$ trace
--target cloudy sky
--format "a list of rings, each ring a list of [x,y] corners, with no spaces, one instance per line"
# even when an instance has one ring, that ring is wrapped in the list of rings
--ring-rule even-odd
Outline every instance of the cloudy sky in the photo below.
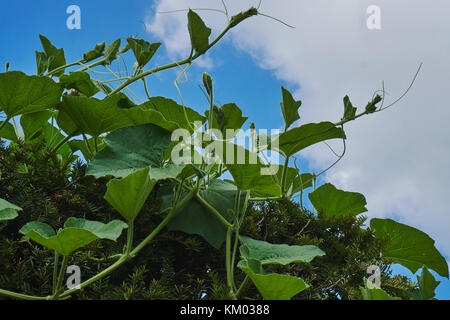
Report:
[[[207,70],[220,85],[217,94],[220,103],[235,101],[259,128],[280,128],[283,123],[279,107],[281,84],[291,90],[296,98],[303,101],[298,124],[328,120],[337,121],[342,117],[344,96],[348,95],[355,106],[363,108],[384,81],[387,94],[386,103],[396,100],[409,85],[419,65],[423,66],[410,92],[397,104],[386,111],[361,118],[346,125],[347,152],[343,160],[325,175],[324,179],[343,189],[364,193],[368,201],[368,217],[389,217],[427,232],[436,242],[436,246],[450,260],[450,217],[446,196],[450,189],[450,108],[448,104],[450,88],[450,18],[450,2],[446,0],[313,0],[261,0],[260,12],[278,18],[295,27],[291,28],[264,16],[253,17],[232,30],[219,45],[190,69],[188,82],[181,86],[186,104],[202,112],[207,106],[197,85],[201,83],[201,72]],[[6,45],[0,52],[0,66],[11,60],[12,68],[35,74],[34,50],[40,50],[38,33],[46,35],[59,47],[64,47],[69,61],[74,61],[97,43],[131,35],[140,36],[149,41],[163,41],[164,45],[152,61],[158,64],[164,62],[166,52],[173,59],[186,57],[190,49],[186,12],[168,13],[154,13],[189,8],[223,8],[221,0],[166,0],[158,1],[136,0],[107,5],[107,1],[78,0],[82,17],[82,30],[66,30],[66,9],[73,1],[42,0],[38,3],[31,2],[25,6],[17,2],[8,2],[0,14],[0,35]],[[324,144],[303,151],[299,156],[310,169],[319,172],[336,159]],[[172,84],[176,73],[170,71],[149,79],[151,92],[177,99],[178,95]],[[216,36],[227,24],[226,16],[218,11],[197,11]],[[367,29],[367,7],[377,5],[381,11],[381,30]],[[259,0],[225,0],[230,15],[259,4]],[[332,146],[340,153],[342,144],[336,143]],[[144,34],[143,21],[148,30]]]
[[[352,0],[340,1],[321,0],[309,1],[284,0],[280,1],[262,0],[260,11],[294,25],[295,29],[261,16],[248,20],[236,28],[227,38],[236,48],[249,54],[260,67],[274,73],[277,78],[293,85],[296,98],[303,101],[300,113],[301,123],[340,119],[343,107],[342,98],[347,94],[355,106],[363,108],[384,80],[387,104],[397,99],[408,87],[419,65],[423,66],[410,93],[392,108],[345,125],[348,138],[346,157],[326,175],[325,179],[342,188],[363,193],[367,198],[370,217],[394,217],[428,232],[437,242],[438,247],[449,257],[450,250],[450,214],[445,196],[450,190],[450,125],[450,109],[447,104],[450,87],[450,38],[448,34],[450,23],[447,14],[450,9],[450,2],[437,0],[432,2],[415,0],[377,1]],[[185,14],[152,14],[147,17],[148,29],[163,40],[174,57],[186,55],[190,48]],[[186,8],[212,8],[223,9],[220,1],[202,0],[182,1],[162,0],[156,10],[161,12]],[[313,168],[323,168],[333,161],[333,154],[322,144],[299,155],[307,159]],[[216,33],[226,25],[226,16],[216,12],[198,11],[207,23]],[[381,11],[381,30],[369,30],[367,23],[369,5],[377,5]],[[253,5],[257,7],[258,1],[232,1],[226,1],[230,13],[234,14]],[[208,57],[200,63],[214,71],[214,57]],[[337,150],[343,147],[336,143]]]
[[[296,28],[289,28],[273,20],[260,16],[247,21],[237,27],[227,38],[235,48],[248,54],[260,68],[274,74],[277,79],[290,83],[295,90],[294,96],[303,101],[300,123],[340,119],[343,107],[342,98],[347,94],[355,106],[364,107],[375,91],[381,89],[384,80],[386,91],[386,103],[395,101],[408,87],[419,65],[423,66],[411,91],[396,105],[383,112],[368,116],[344,126],[348,137],[346,157],[325,175],[324,179],[343,189],[364,193],[368,202],[368,217],[390,217],[423,230],[436,240],[437,246],[446,256],[450,256],[450,214],[447,197],[450,190],[450,108],[448,104],[450,88],[450,39],[448,35],[450,3],[444,0],[427,1],[423,0],[354,0],[336,1],[324,0],[306,1],[286,0],[280,1],[262,0],[260,8],[261,12],[280,19]],[[168,50],[174,57],[184,57],[190,48],[185,14],[152,14],[147,17],[147,27],[153,34],[164,40]],[[155,7],[158,12],[189,8],[210,8],[223,9],[221,1],[201,0],[163,0]],[[328,166],[335,158],[325,145],[319,145],[299,155],[318,171]],[[216,34],[226,25],[226,15],[210,11],[197,11]],[[369,5],[377,5],[380,9],[381,30],[370,30],[367,26]],[[258,6],[258,1],[229,1],[225,1],[231,15],[252,6]],[[214,73],[214,57],[209,56],[199,63]],[[270,106],[262,106],[259,110],[271,115]],[[336,150],[341,150],[342,146],[335,144]],[[277,118],[274,126],[280,125]]]

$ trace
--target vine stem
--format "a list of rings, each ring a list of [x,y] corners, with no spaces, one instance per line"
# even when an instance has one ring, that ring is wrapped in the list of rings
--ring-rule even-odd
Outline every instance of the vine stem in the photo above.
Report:
[[[59,260],[59,255],[57,251],[55,251],[54,267],[53,272],[53,284],[52,288],[53,290],[53,294],[56,294],[57,282],[57,275]]]
[[[236,297],[238,298],[249,281],[249,278],[247,274],[244,279],[236,293]]]
[[[6,290],[0,289],[0,295],[8,296],[14,298],[25,300],[49,300],[50,297],[44,297],[32,296],[18,293]]]
[[[237,23],[229,23],[227,27],[201,52],[196,52],[196,54],[185,59],[162,66],[157,67],[153,69],[143,72],[131,78],[124,83],[119,86],[114,90],[108,94],[108,96],[112,95],[120,91],[129,85],[135,82],[140,79],[152,74],[168,69],[183,65],[191,62],[195,60],[206,52],[218,42],[229,30],[237,25]],[[240,23],[251,16],[247,16],[237,22]]]
[[[46,76],[50,76],[62,70],[66,70],[65,69],[84,62],[84,59],[83,59],[76,61],[72,63],[61,66],[55,69],[54,69],[46,74]]]
[[[289,161],[289,157],[286,157],[285,160],[283,168],[282,176],[281,187],[281,197],[285,197],[285,187],[286,183],[287,169]]]
[[[162,230],[178,211],[184,207],[187,203],[194,196],[198,189],[194,189],[189,193],[186,196],[176,207],[172,208],[171,212],[167,215],[161,223],[153,230],[151,234],[144,239],[136,248],[127,254],[122,255],[119,260],[101,272],[77,286],[77,287],[70,289],[61,294],[59,297],[62,298],[69,296],[75,292],[92,283],[104,277],[116,269],[120,266],[125,262],[131,259],[151,241]],[[130,243],[130,236],[127,243]]]
[[[57,299],[59,298],[59,294],[58,294],[62,288],[62,284],[64,279],[64,275],[66,271],[68,262],[68,256],[63,256],[63,258],[60,270],[56,287],[56,291],[53,297],[53,299]]]

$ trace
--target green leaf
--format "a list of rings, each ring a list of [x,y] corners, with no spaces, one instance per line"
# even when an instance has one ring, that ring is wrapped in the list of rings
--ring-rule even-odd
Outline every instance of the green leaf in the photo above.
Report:
[[[383,251],[383,256],[406,267],[414,273],[424,265],[430,269],[435,271],[444,277],[449,277],[448,265],[445,259],[434,246],[435,241],[429,237],[426,233],[412,227],[402,224],[390,219],[374,219],[370,221],[370,229],[374,230],[377,238],[388,238],[389,242]]]
[[[241,109],[234,103],[228,103],[220,107],[214,106],[214,112],[213,123],[211,127],[212,128],[218,129],[222,132],[226,132],[226,129],[230,129],[237,130],[241,128],[248,118],[249,117],[243,117]],[[210,119],[209,118],[209,109],[205,112],[206,118]]]
[[[183,209],[174,216],[167,226],[170,231],[182,231],[189,234],[196,234],[202,237],[212,246],[219,249],[226,239],[226,234],[227,230],[223,223],[207,209],[196,199],[191,199]],[[231,224],[233,220],[233,214],[237,190],[235,186],[222,180],[213,179],[206,190],[202,190],[198,193],[213,207]],[[173,192],[173,186],[166,185],[160,188],[157,195],[162,202],[161,211],[172,206]],[[242,211],[246,195],[246,192],[241,192],[240,203],[240,213]]]
[[[88,52],[83,54],[83,58],[84,62],[88,62],[96,59],[102,56],[105,49],[105,42],[101,42],[103,43],[96,44],[93,50],[88,51]]]
[[[343,191],[336,188],[331,183],[326,183],[318,188],[313,192],[309,193],[308,196],[311,202],[316,209],[325,216],[330,217],[340,216],[346,214],[350,214],[357,215],[367,211],[366,206],[367,203],[365,197],[359,193]]]
[[[177,124],[178,128],[182,128],[188,130],[193,133],[192,127],[194,126],[194,122],[197,121],[204,123],[206,119],[194,110],[188,107],[177,104],[176,102],[170,99],[162,97],[151,97],[148,102],[145,103],[139,106],[146,110],[154,110],[160,113],[166,121],[173,122]]]
[[[22,72],[18,71],[11,71],[4,73],[0,73],[0,106],[9,118],[22,114],[31,113],[44,110],[48,108],[55,107],[60,101],[60,97],[62,93],[62,88],[56,83],[48,77],[29,76]]]
[[[305,245],[301,246],[295,245],[291,246],[286,244],[274,244],[264,241],[257,240],[244,236],[239,236],[242,243],[240,248],[241,256],[247,260],[258,260],[262,265],[269,264],[277,264],[286,265],[291,263],[304,262],[310,262],[316,257],[325,255],[325,253],[317,247],[313,245]]]
[[[294,100],[294,99],[291,93],[283,87],[282,88],[282,97],[283,101],[280,103],[283,116],[286,124],[285,128],[287,129],[290,125],[300,118],[298,111],[302,103],[299,99],[299,101]]]
[[[12,123],[8,122],[0,131],[0,138],[4,138],[11,141],[17,141],[17,138],[16,133],[14,127]],[[1,125],[1,121],[0,123]]]
[[[369,281],[367,279],[365,282],[365,287],[360,287],[361,292],[364,300],[401,300],[401,298],[399,297],[393,297],[389,295],[382,289],[377,287]]]
[[[88,97],[95,95],[99,90],[96,85],[92,82],[88,73],[84,72],[72,72],[68,75],[62,75],[59,80],[64,89],[75,89]]]
[[[52,227],[47,224],[36,221],[28,223],[18,231],[29,238],[45,247],[56,251],[62,255],[67,256],[71,254],[74,251],[98,239],[98,236],[87,230],[76,228],[66,228],[58,231],[57,235]]]
[[[48,68],[49,67],[49,63],[46,54],[43,52],[35,51],[36,59],[37,71],[37,75],[39,76],[43,75]]]
[[[150,166],[161,168],[166,154],[171,143],[171,133],[155,125],[148,124],[139,126],[127,127],[115,131],[105,137],[106,148],[98,153],[90,163],[87,172],[88,175],[92,175],[97,178],[109,175],[117,177],[124,177],[136,171]]]
[[[45,36],[41,35],[39,35],[40,40],[43,48],[45,52],[49,66],[48,67],[49,72],[61,66],[62,66],[66,65],[66,61],[64,51],[61,47],[61,49],[57,49]],[[58,77],[63,74],[64,74],[64,70],[62,70],[54,74],[57,78]],[[38,65],[38,69],[39,71],[39,67]]]
[[[146,168],[135,172],[122,179],[114,179],[108,182],[107,187],[107,191],[105,195],[105,199],[128,221],[130,222],[134,221],[144,204],[157,181],[150,178],[149,173],[150,168]]]
[[[152,108],[151,109],[147,103],[140,106],[135,106],[129,107],[133,104],[129,100],[122,92],[105,98],[101,100],[93,98],[70,96],[64,96],[61,109],[66,113],[81,131],[95,137],[101,135],[102,133],[109,132],[125,127],[152,123],[170,131],[179,128],[179,124],[174,121],[166,119],[164,115]]]
[[[30,141],[37,137],[43,130],[44,127],[52,115],[52,112],[48,110],[40,111],[23,115],[20,117],[20,122],[26,141]]]
[[[265,300],[288,300],[297,294],[309,287],[304,281],[303,279],[285,274],[269,273],[264,271],[258,260],[251,260],[247,261],[240,261],[237,266],[249,276]]]
[[[188,16],[188,30],[190,35],[191,43],[193,50],[195,50],[196,54],[200,54],[204,52],[208,48],[209,44],[209,37],[211,33],[211,29],[207,27],[203,21],[198,14],[193,11],[189,9]]]
[[[125,222],[118,220],[114,220],[106,224],[96,221],[92,221],[80,218],[71,217],[64,223],[64,228],[75,228],[87,230],[91,232],[101,239],[106,239],[116,241],[119,237],[124,229],[128,228],[128,226]]]
[[[345,139],[345,132],[340,128],[336,128],[334,124],[330,122],[323,122],[319,123],[310,123],[289,130],[273,138],[276,143],[268,145],[271,150],[283,152],[287,157],[289,157],[302,150],[312,145],[326,140],[338,138]],[[275,144],[278,143],[278,148]]]
[[[161,43],[150,43],[142,39],[137,39],[130,37],[126,39],[134,54],[138,63],[138,67],[144,67],[150,60],[161,45]]]
[[[437,281],[428,269],[424,266],[422,269],[421,275],[417,275],[418,284],[419,288],[415,289],[413,292],[413,296],[415,300],[435,300],[435,290],[440,283],[440,281]]]
[[[17,212],[22,210],[23,209],[1,198],[0,199],[0,221],[4,221],[11,220],[17,217],[18,213]]]
[[[222,159],[234,179],[235,184],[239,190],[250,190],[253,196],[271,196],[280,194],[280,188],[274,175],[270,175],[270,166],[265,165],[256,153],[250,151],[234,143],[224,142],[222,146],[222,155],[218,154]],[[219,142],[215,142],[219,145]]]
[[[103,59],[103,65],[109,65],[117,58],[117,54],[118,54],[121,42],[121,41],[122,40],[118,39],[114,41],[106,48],[105,53]]]
[[[350,120],[354,118],[356,114],[357,108],[352,105],[348,96],[345,96],[343,100],[344,104],[344,115],[342,119],[343,120]]]
[[[67,135],[71,135],[73,136],[81,134],[81,130],[68,114],[63,110],[59,110],[57,111],[56,120],[57,124],[60,129],[64,131]]]

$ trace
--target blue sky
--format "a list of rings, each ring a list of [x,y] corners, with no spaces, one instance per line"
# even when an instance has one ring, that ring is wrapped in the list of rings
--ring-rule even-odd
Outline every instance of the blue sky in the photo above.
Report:
[[[145,39],[151,42],[159,40],[149,32],[145,32],[144,24],[152,15],[151,9],[155,5],[150,1],[139,0],[125,1],[84,0],[70,1],[39,0],[26,2],[4,1],[0,16],[0,34],[2,41],[2,47],[0,51],[0,67],[3,71],[5,63],[9,60],[12,70],[20,70],[33,75],[36,71],[34,50],[42,50],[38,35],[42,34],[49,38],[56,46],[65,48],[67,62],[79,60],[83,53],[93,48],[96,43],[105,41],[109,43],[118,38],[141,35]],[[306,81],[302,83],[291,81],[291,77],[283,77],[275,67],[261,68],[261,60],[255,59],[255,52],[247,52],[232,42],[226,40],[212,49],[209,55],[213,60],[214,66],[206,70],[214,77],[216,100],[220,103],[234,102],[243,110],[244,116],[250,116],[250,120],[255,122],[258,128],[280,128],[283,122],[279,106],[282,85],[293,92],[302,93],[302,85],[312,85]],[[201,83],[201,75],[205,68],[194,65],[189,71],[187,84],[179,84],[185,104],[201,112],[206,109],[207,103],[198,87]],[[177,70],[169,70],[147,80],[151,94],[165,96],[179,101],[179,97],[173,81],[177,75]],[[66,28],[66,8],[74,3],[81,8],[81,30],[70,30]],[[442,283],[437,289],[438,299],[450,299],[450,280],[437,276]],[[173,56],[173,52],[168,52],[163,45],[150,64],[161,64],[170,61],[166,56],[167,52]],[[133,86],[133,90],[141,97],[144,95],[141,84]],[[394,267],[395,272],[411,275],[409,271],[401,267]],[[317,163],[313,161],[302,161],[302,169]],[[321,120],[337,120],[331,116],[322,116]],[[383,121],[382,115],[372,122]],[[131,62],[127,67],[132,68]],[[184,7],[180,1],[180,8]],[[348,138],[353,139],[351,133]]]

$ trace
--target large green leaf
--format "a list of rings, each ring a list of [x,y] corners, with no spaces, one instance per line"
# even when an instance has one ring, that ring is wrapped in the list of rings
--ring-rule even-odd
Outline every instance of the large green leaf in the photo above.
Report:
[[[71,254],[74,251],[98,239],[108,239],[113,240],[117,239],[123,229],[127,227],[126,224],[120,221],[113,221],[107,224],[79,219],[71,218],[66,221],[65,229],[60,229],[57,234],[50,225],[36,221],[30,222],[21,228],[19,232],[45,247],[56,251],[62,255],[67,256]]]
[[[295,245],[291,246],[286,244],[272,244],[265,241],[256,240],[245,236],[239,236],[242,243],[240,248],[241,256],[247,260],[253,259],[254,260],[258,260],[262,265],[269,264],[277,264],[286,265],[290,263],[301,262],[310,262],[316,257],[325,255],[325,253],[317,247],[313,245],[307,245],[301,246]]]
[[[226,238],[227,229],[220,220],[216,217],[195,198],[188,202],[184,208],[174,216],[167,226],[169,230],[173,230],[182,231],[189,234],[196,234],[201,236],[212,246],[218,249],[222,245]],[[233,213],[237,190],[235,186],[222,180],[211,180],[209,187],[205,190],[198,193],[229,222],[232,223],[233,219]],[[173,192],[173,186],[167,186],[160,187],[158,195],[162,202],[161,210],[172,206]],[[246,193],[242,191],[240,199],[240,210],[242,211]]]
[[[208,48],[209,44],[209,37],[211,33],[211,29],[207,27],[203,21],[198,14],[191,10],[189,10],[188,15],[188,30],[190,35],[191,43],[193,49],[197,54],[202,53]]]
[[[153,110],[157,111],[162,114],[163,118],[167,121],[173,122],[177,124],[179,128],[182,128],[188,130],[193,133],[192,127],[194,126],[194,122],[197,121],[203,123],[206,119],[194,110],[188,107],[177,104],[176,102],[170,99],[163,97],[151,97],[148,102],[147,102],[139,106],[146,110]]]
[[[342,128],[336,128],[334,124],[330,122],[323,122],[319,123],[310,123],[289,130],[273,137],[275,141],[269,145],[269,149],[282,152],[288,157],[312,145],[326,140],[338,138],[345,139],[345,134]]]
[[[128,226],[125,222],[118,220],[114,220],[106,224],[96,221],[92,221],[80,218],[71,217],[64,223],[64,228],[75,228],[87,230],[95,234],[98,238],[111,240],[116,241],[119,237],[124,229],[128,228]]]
[[[64,51],[62,48],[59,49],[54,46],[45,36],[41,35],[39,35],[40,40],[43,48],[45,52],[46,58],[48,62],[48,70],[51,71],[61,66],[62,66],[66,65],[66,61]],[[64,74],[64,70],[61,70],[54,74],[54,75],[58,77],[63,74]]]
[[[17,217],[18,213],[17,212],[22,210],[22,208],[10,203],[4,199],[0,198],[0,221],[4,221],[11,220]]]
[[[56,251],[62,255],[67,256],[71,254],[74,251],[98,239],[96,235],[87,230],[76,228],[67,228],[60,230],[57,235],[54,230],[47,224],[35,221],[26,224],[19,232],[23,234],[29,238],[45,247]]]
[[[107,187],[107,191],[104,198],[129,222],[134,221],[144,204],[157,181],[150,178],[149,173],[150,168],[147,168],[137,171],[121,179],[114,179],[108,182]]]
[[[421,274],[417,276],[418,284],[419,287],[414,290],[412,294],[415,300],[435,300],[435,290],[440,283],[440,281],[437,281],[431,273],[426,267],[423,267]]]
[[[100,90],[96,86],[92,81],[88,73],[79,71],[77,72],[72,72],[68,75],[62,75],[59,80],[60,83],[64,89],[75,89],[88,97],[95,95]]]
[[[293,123],[297,120],[301,118],[300,117],[298,113],[298,109],[300,108],[302,102],[300,100],[298,101],[294,100],[294,99],[291,93],[283,87],[282,88],[282,97],[283,101],[280,103],[283,116],[285,121],[286,127],[286,129]]]
[[[365,283],[365,287],[360,287],[361,292],[364,300],[401,300],[401,298],[399,297],[393,297],[386,293],[383,289],[379,288],[368,280],[366,280]]]
[[[402,224],[390,219],[379,219],[375,218],[370,221],[370,228],[374,230],[377,238],[388,238],[389,242],[383,251],[383,256],[406,267],[414,273],[424,265],[430,269],[434,270],[442,276],[449,278],[448,264],[445,259],[434,246],[435,241],[425,233],[415,228]]]
[[[97,178],[109,175],[116,177],[124,177],[136,171],[150,166],[159,168],[163,167],[164,158],[171,144],[171,133],[155,125],[147,124],[146,125],[127,127],[117,130],[106,136],[104,140],[106,144],[106,148],[99,152],[89,164],[87,174],[95,176]]]
[[[11,71],[4,73],[0,73],[0,108],[5,112],[8,117],[13,117],[22,114],[31,113],[44,110],[48,108],[55,107],[60,101],[60,97],[62,93],[62,88],[56,83],[48,77],[29,76],[22,72],[18,71]]]
[[[40,111],[23,115],[21,116],[20,121],[21,126],[25,137],[26,141],[29,141],[35,138],[42,132],[45,125],[48,121],[52,115],[52,112],[48,110]]]
[[[240,261],[237,266],[248,275],[265,300],[288,300],[297,294],[309,287],[304,281],[303,279],[285,274],[269,273],[265,271],[259,261],[255,260],[251,260],[247,261]]]
[[[317,211],[328,217],[338,216],[346,214],[352,214],[357,215],[367,211],[366,206],[367,203],[365,197],[359,193],[343,191],[336,188],[331,183],[326,183],[315,190],[315,191],[308,194],[309,199]]]
[[[139,67],[145,66],[150,60],[158,49],[162,43],[150,43],[142,39],[137,39],[130,37],[126,39],[134,54]]]
[[[270,171],[270,166],[265,165],[256,153],[250,151],[234,143],[224,142],[222,145],[222,153],[221,157],[233,178],[235,184],[239,190],[250,190],[253,196],[272,196],[280,194],[280,188],[275,175],[269,175]]]
[[[101,100],[94,98],[66,96],[63,97],[62,111],[66,112],[82,132],[94,136],[98,136],[106,132],[110,132],[124,127],[152,123],[157,125],[167,130],[172,131],[180,127],[177,123],[166,119],[163,114],[145,105],[139,106],[130,106],[130,101],[124,94],[120,93]]]

